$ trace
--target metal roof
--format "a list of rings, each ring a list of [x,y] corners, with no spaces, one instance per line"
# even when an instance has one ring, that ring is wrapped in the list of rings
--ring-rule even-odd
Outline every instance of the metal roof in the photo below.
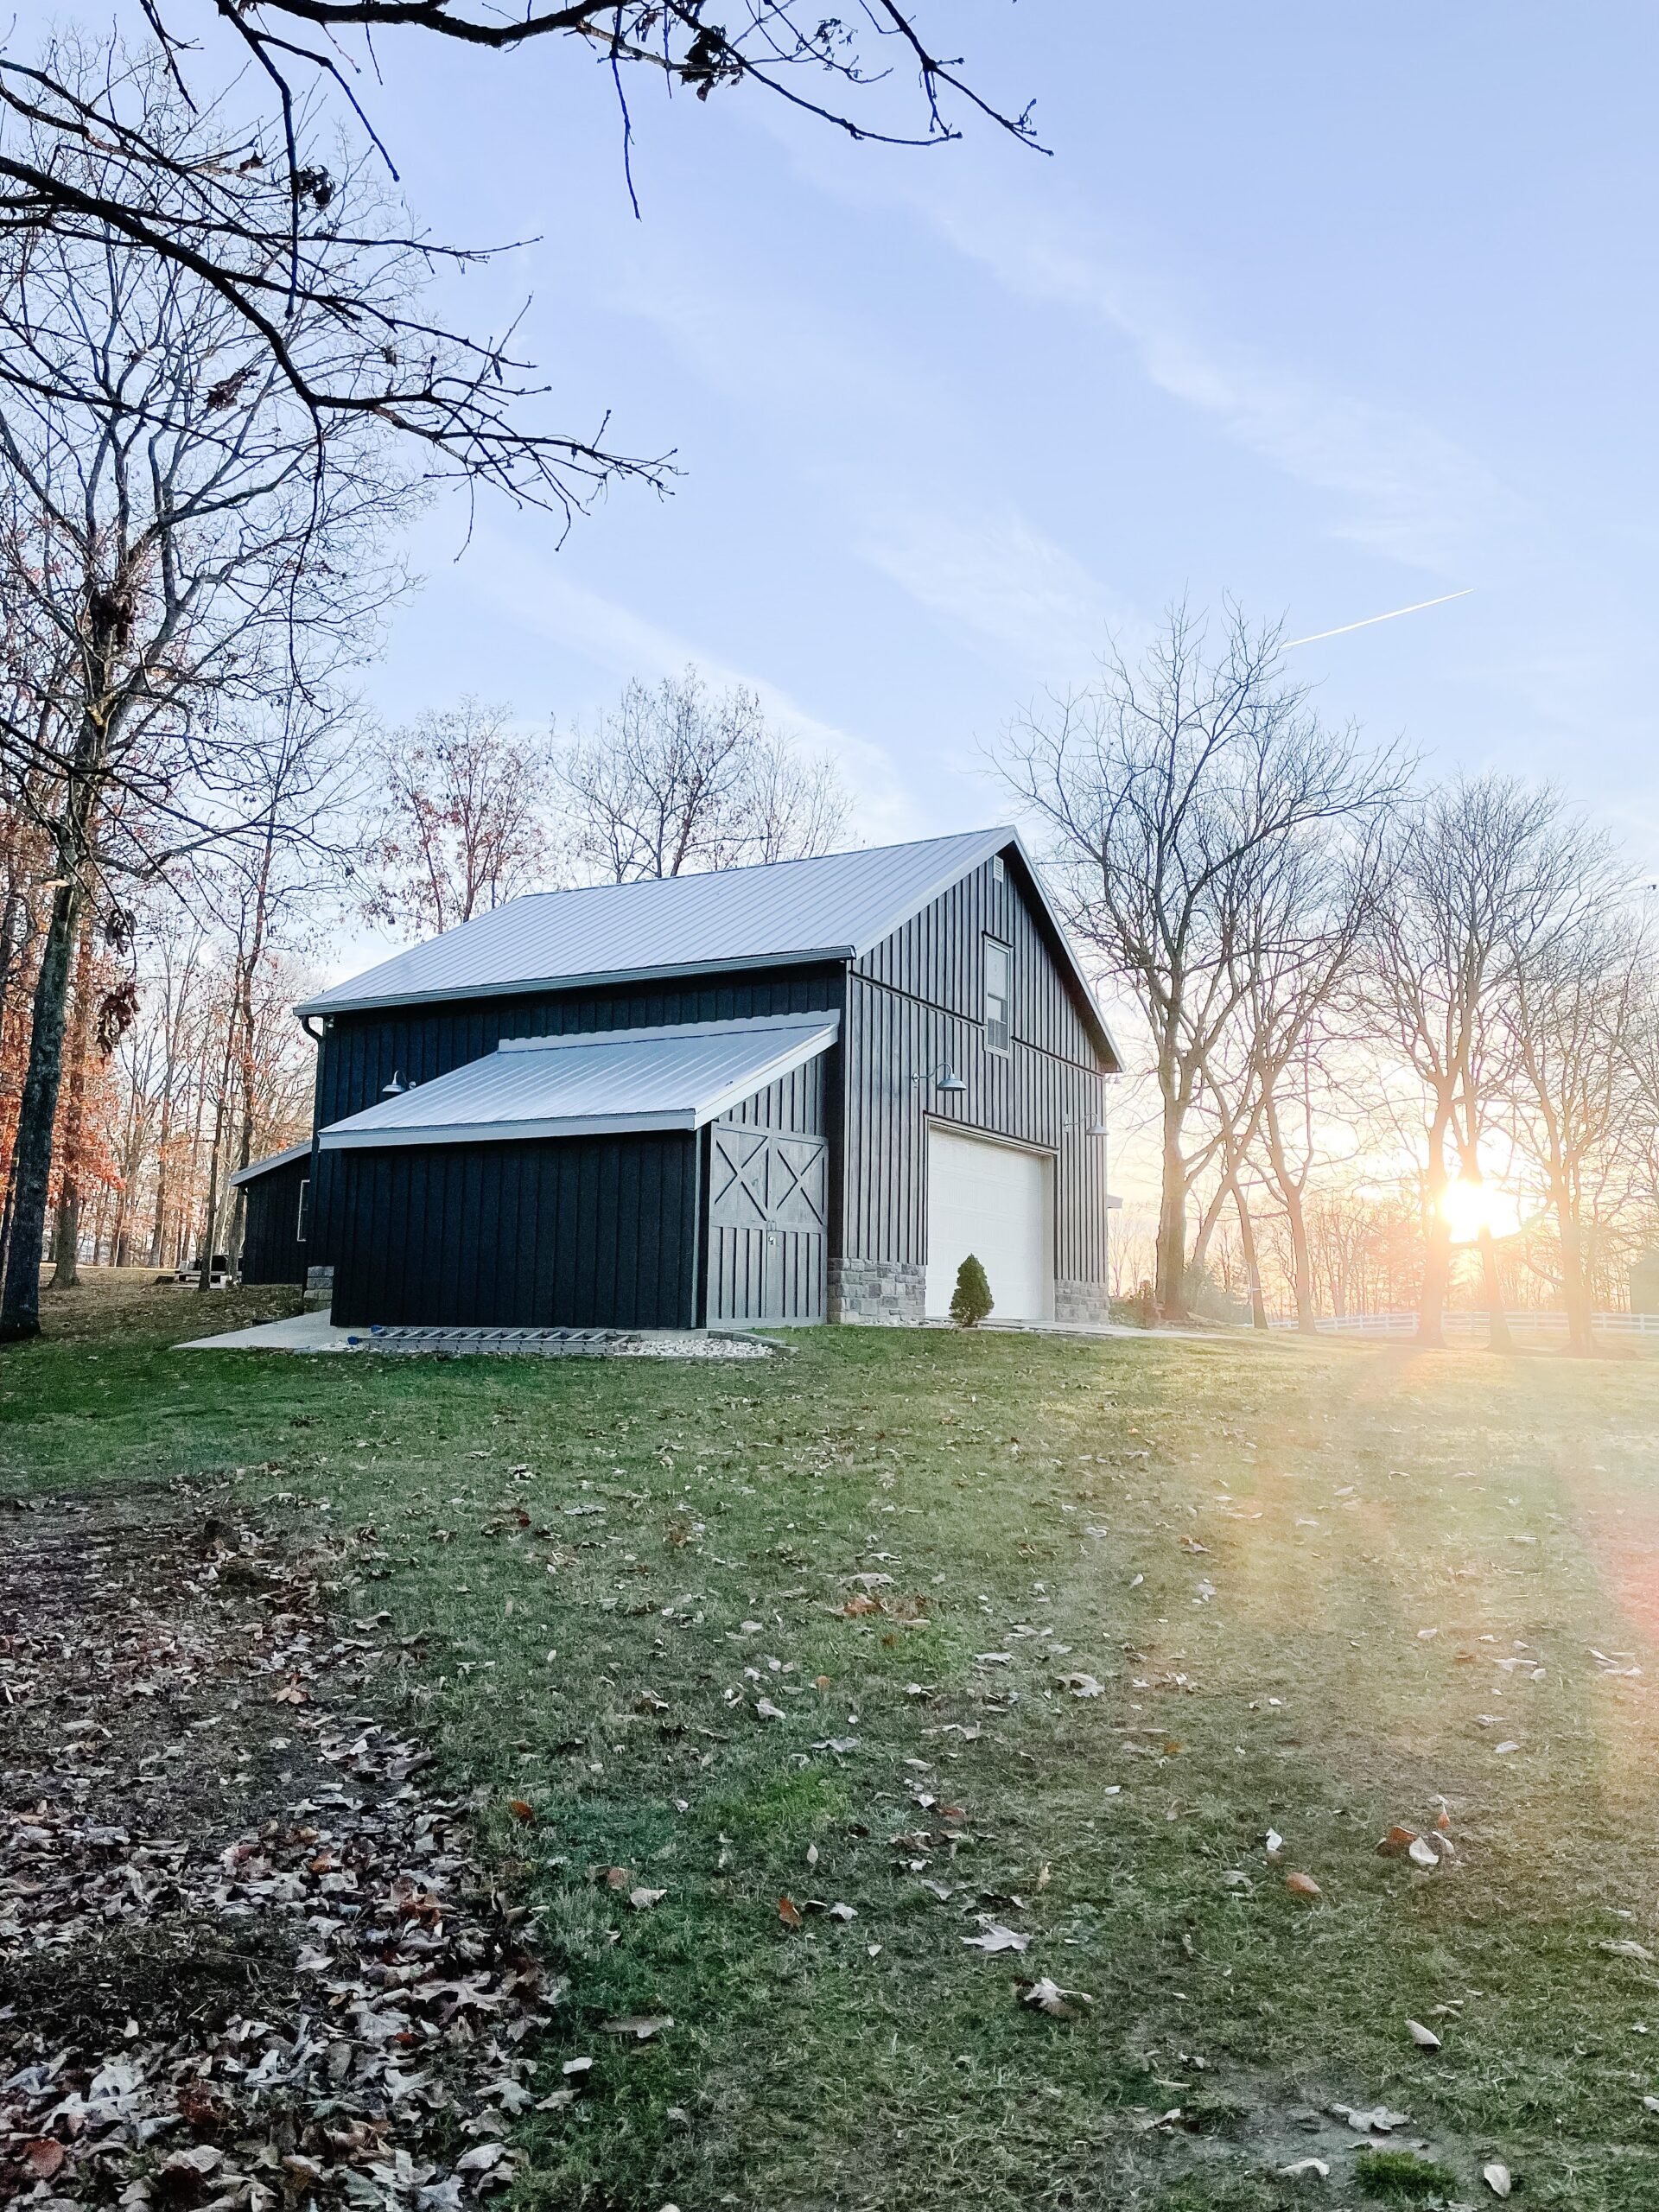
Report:
[[[253,1161],[232,1173],[228,1179],[229,1186],[236,1187],[308,1156],[312,1148],[309,1139],[276,1154]]]
[[[304,1016],[436,1001],[861,957],[967,874],[998,853],[1016,853],[1052,934],[1056,955],[1070,971],[1107,1058],[1122,1065],[1084,971],[1016,830],[1000,826],[979,832],[739,869],[522,896],[327,989],[296,1007]]]
[[[837,1032],[839,1015],[815,1014],[503,1042],[494,1052],[322,1129],[318,1141],[329,1150],[494,1141],[650,1130],[693,1130],[830,1046]]]

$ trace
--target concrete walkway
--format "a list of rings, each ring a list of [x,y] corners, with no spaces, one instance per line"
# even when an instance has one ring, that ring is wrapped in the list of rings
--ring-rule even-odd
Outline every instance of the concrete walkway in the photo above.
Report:
[[[666,1358],[725,1359],[768,1357],[775,1348],[748,1334],[674,1331],[632,1332],[595,1329],[502,1329],[434,1327],[347,1328],[334,1325],[326,1312],[317,1311],[179,1344],[179,1350],[264,1351],[288,1353],[351,1352],[435,1357],[639,1357]]]
[[[261,1325],[181,1344],[175,1350],[261,1350],[288,1352],[343,1351],[356,1349],[364,1332],[334,1327],[326,1312],[312,1311]]]

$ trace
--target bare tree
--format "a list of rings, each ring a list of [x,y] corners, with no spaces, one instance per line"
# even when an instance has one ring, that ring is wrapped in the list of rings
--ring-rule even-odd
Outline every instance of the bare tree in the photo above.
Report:
[[[381,733],[371,749],[378,798],[372,814],[364,907],[371,917],[417,938],[446,931],[530,889],[550,887],[555,848],[546,822],[550,777],[544,747],[525,741],[514,728],[512,710],[468,696],[451,709],[430,711],[410,724]]]
[[[29,1064],[19,1116],[0,1339],[36,1332],[39,1264],[73,950],[88,901],[125,906],[106,887],[134,881],[251,824],[245,790],[261,733],[235,721],[232,707],[279,691],[318,696],[365,639],[397,576],[378,550],[383,531],[402,513],[410,488],[389,461],[390,434],[373,413],[349,413],[321,425],[210,280],[123,251],[112,236],[21,225],[0,232],[0,352],[36,362],[35,383],[0,387],[0,629],[8,658],[0,752],[38,778],[57,874],[35,985]],[[293,323],[289,348],[342,376],[375,346],[372,291],[356,285],[362,318]],[[140,81],[146,130],[182,160],[208,160],[213,149],[156,65]],[[41,154],[94,189],[112,157],[96,138],[75,147],[47,138]],[[343,246],[340,281],[356,284]]]
[[[832,763],[800,756],[787,738],[769,727],[756,694],[740,685],[714,694],[694,667],[677,678],[664,678],[654,689],[632,680],[593,734],[574,735],[556,750],[551,768],[571,849],[582,870],[596,880],[623,882],[816,855],[830,849],[844,833],[848,801]]]
[[[1597,1217],[1611,1192],[1629,1188],[1629,1176],[1611,1173],[1617,1162],[1639,1160],[1643,1100],[1640,1083],[1633,1080],[1631,1047],[1640,1033],[1653,965],[1653,944],[1623,901],[1626,887],[1605,842],[1570,821],[1564,824],[1568,873],[1564,881],[1544,880],[1541,900],[1528,904],[1511,937],[1497,1016],[1504,1033],[1508,1120],[1518,1147],[1540,1174],[1557,1233],[1559,1278],[1571,1351],[1584,1355],[1593,1350],[1590,1260]]]
[[[1203,619],[1174,607],[1137,671],[1113,648],[1092,687],[1050,699],[1014,726],[1002,759],[1008,782],[1042,819],[1074,928],[1138,1001],[1151,1033],[1161,1115],[1161,1192],[1155,1294],[1166,1316],[1184,1316],[1187,1198],[1200,1172],[1221,1150],[1230,1189],[1243,1139],[1235,1120],[1190,1147],[1188,1125],[1268,951],[1262,937],[1264,883],[1284,853],[1379,809],[1399,785],[1400,768],[1392,754],[1368,755],[1354,730],[1326,732],[1309,709],[1306,688],[1288,681],[1281,668],[1278,631],[1252,632],[1233,609],[1212,652]]]
[[[1397,819],[1385,842],[1367,926],[1366,984],[1371,1014],[1386,1052],[1409,1072],[1421,1095],[1424,1127],[1425,1262],[1419,1313],[1419,1342],[1440,1344],[1454,1235],[1446,1200],[1454,1179],[1475,1186],[1482,1180],[1480,1151],[1502,1096],[1506,1035],[1497,1010],[1517,979],[1519,962],[1542,960],[1569,935],[1595,898],[1600,849],[1554,792],[1494,774],[1439,786]],[[1496,1344],[1507,1344],[1503,1287],[1490,1224],[1480,1224],[1478,1237]]]
[[[505,54],[554,43],[600,67],[621,112],[624,175],[632,132],[623,79],[649,73],[704,102],[740,86],[841,128],[851,139],[927,144],[956,137],[955,112],[975,112],[1022,141],[1033,142],[1028,115],[1001,111],[974,92],[957,64],[931,46],[900,0],[867,0],[851,18],[828,16],[807,0],[561,0],[511,13],[444,0],[262,0],[257,7],[207,6],[205,0],[124,0],[131,34],[158,41],[183,109],[205,120],[188,142],[162,128],[119,60],[99,74],[79,66],[72,41],[51,41],[35,60],[0,54],[0,229],[19,227],[146,264],[150,280],[206,285],[219,298],[245,353],[254,347],[318,424],[370,416],[420,448],[427,466],[572,513],[612,478],[664,482],[667,464],[622,455],[593,435],[542,430],[534,423],[541,395],[531,365],[512,353],[512,334],[470,334],[433,327],[380,283],[385,264],[410,254],[462,265],[490,258],[398,224],[365,226],[341,209],[340,181],[308,143],[308,118],[324,118],[392,167],[358,96],[388,46],[438,40]],[[319,320],[373,342],[351,366],[296,340]],[[25,348],[0,347],[0,384],[35,390],[40,372]],[[242,85],[219,66],[224,44],[194,35],[202,22],[227,27],[232,54],[253,65]],[[232,96],[240,112],[266,94],[267,117],[239,130],[217,119]]]

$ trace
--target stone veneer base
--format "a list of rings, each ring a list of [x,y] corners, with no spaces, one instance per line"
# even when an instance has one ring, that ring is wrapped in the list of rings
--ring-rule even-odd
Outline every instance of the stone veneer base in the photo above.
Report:
[[[828,1264],[827,1317],[831,1322],[894,1325],[917,1325],[925,1319],[925,1269],[919,1265],[831,1258]]]

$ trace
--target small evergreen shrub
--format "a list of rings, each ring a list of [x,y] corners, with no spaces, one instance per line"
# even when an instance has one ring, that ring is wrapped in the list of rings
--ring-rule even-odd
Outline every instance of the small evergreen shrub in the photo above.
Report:
[[[983,1265],[971,1252],[961,1263],[950,1306],[950,1318],[959,1327],[975,1327],[993,1311],[994,1303]]]

